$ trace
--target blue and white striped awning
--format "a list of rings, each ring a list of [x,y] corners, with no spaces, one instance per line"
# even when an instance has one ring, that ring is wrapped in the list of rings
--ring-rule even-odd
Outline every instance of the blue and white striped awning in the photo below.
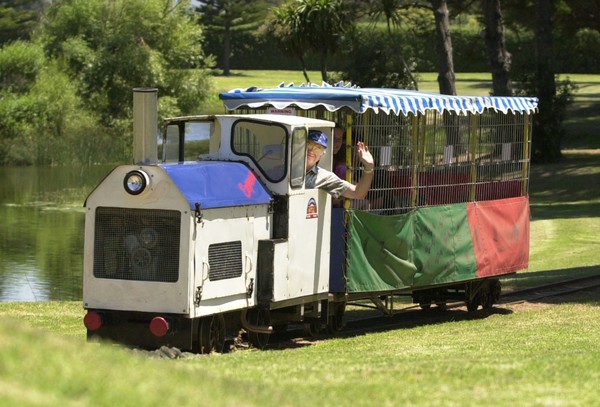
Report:
[[[539,100],[535,97],[493,97],[471,96],[452,96],[407,90],[395,89],[361,88],[348,85],[304,85],[298,86],[282,84],[275,88],[267,89],[261,89],[253,87],[245,89],[235,89],[225,93],[221,93],[220,97],[227,109],[231,111],[241,107],[256,108],[270,106],[280,109],[284,109],[293,105],[303,109],[310,109],[321,105],[331,112],[346,107],[358,113],[363,113],[370,109],[377,113],[381,111],[387,114],[423,114],[429,110],[454,112],[458,114],[481,113],[489,109],[505,113],[510,112],[531,113],[536,111]]]

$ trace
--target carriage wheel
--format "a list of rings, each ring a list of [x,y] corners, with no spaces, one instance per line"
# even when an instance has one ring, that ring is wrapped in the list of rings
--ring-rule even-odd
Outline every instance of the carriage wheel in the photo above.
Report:
[[[311,337],[318,335],[321,331],[321,326],[320,322],[306,322],[302,324],[303,328],[304,336]]]
[[[475,312],[478,308],[481,303],[481,287],[473,283],[467,283],[465,291],[465,301],[467,308],[468,312]]]
[[[282,336],[286,334],[288,330],[288,324],[286,323],[281,323],[283,324],[279,324],[273,325],[273,334],[278,336]]]
[[[224,348],[226,328],[224,316],[220,314],[213,315],[201,318],[199,328],[198,349],[199,353],[206,354],[213,352],[222,352]]]
[[[491,280],[487,286],[485,294],[482,303],[483,308],[486,309],[492,308],[494,304],[498,302],[500,298],[501,290],[501,284],[499,280]]]
[[[253,308],[248,311],[248,320],[252,325],[259,326],[268,326],[271,324],[270,319],[270,314],[268,309],[258,308]],[[256,348],[261,350],[265,348],[269,342],[270,334],[254,332],[250,331],[248,334],[248,338],[251,344]]]
[[[479,303],[479,296],[475,296],[475,298],[470,299],[472,300],[467,300],[466,303],[467,308],[468,312],[476,312],[480,304]]]
[[[436,300],[435,302],[437,310],[440,311],[445,311],[448,309],[446,301],[442,300]]]

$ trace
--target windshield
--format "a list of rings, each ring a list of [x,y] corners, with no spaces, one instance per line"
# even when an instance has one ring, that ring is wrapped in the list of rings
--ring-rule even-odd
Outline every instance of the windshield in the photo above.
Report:
[[[214,125],[213,121],[175,121],[170,123],[166,127],[164,141],[162,146],[163,152],[159,151],[162,155],[164,162],[173,162],[192,161],[197,160],[199,155],[209,153],[210,136],[214,129]]]
[[[281,125],[272,123],[256,122],[245,120],[239,120],[234,125],[232,129],[232,151],[237,154],[250,157],[255,163],[260,170],[270,181],[275,182],[281,181],[285,177],[286,169],[287,133],[286,129]]]

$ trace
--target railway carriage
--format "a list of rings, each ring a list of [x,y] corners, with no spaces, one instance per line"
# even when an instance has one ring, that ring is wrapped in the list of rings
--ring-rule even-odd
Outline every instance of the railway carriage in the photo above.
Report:
[[[492,306],[500,294],[499,277],[528,267],[529,223],[528,186],[531,120],[537,106],[536,98],[451,97],[410,91],[324,86],[282,86],[271,89],[240,89],[221,94],[227,114],[166,119],[159,143],[156,130],[156,90],[139,88],[134,91],[134,164],[116,167],[87,198],[84,269],[84,321],[89,338],[102,338],[140,347],[155,348],[165,345],[203,353],[222,350],[227,336],[244,328],[254,346],[263,347],[271,333],[290,324],[302,324],[310,332],[341,329],[347,301],[368,300],[384,312],[392,313],[394,297],[406,294],[423,307],[442,306],[450,299],[464,300],[470,310]],[[368,145],[376,160],[376,173],[367,201],[345,201],[342,208],[333,208],[331,197],[323,190],[304,188],[307,131],[317,129],[331,135],[335,126],[344,127],[346,179],[354,183],[362,174],[352,146],[360,139]],[[331,169],[335,160],[329,148],[318,165]]]

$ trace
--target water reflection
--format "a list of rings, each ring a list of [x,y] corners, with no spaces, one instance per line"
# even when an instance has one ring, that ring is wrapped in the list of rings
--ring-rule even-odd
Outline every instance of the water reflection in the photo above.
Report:
[[[27,301],[82,300],[82,281],[84,218],[83,203],[87,195],[98,182],[105,176],[112,166],[101,167],[19,168],[0,168],[0,301]]]

